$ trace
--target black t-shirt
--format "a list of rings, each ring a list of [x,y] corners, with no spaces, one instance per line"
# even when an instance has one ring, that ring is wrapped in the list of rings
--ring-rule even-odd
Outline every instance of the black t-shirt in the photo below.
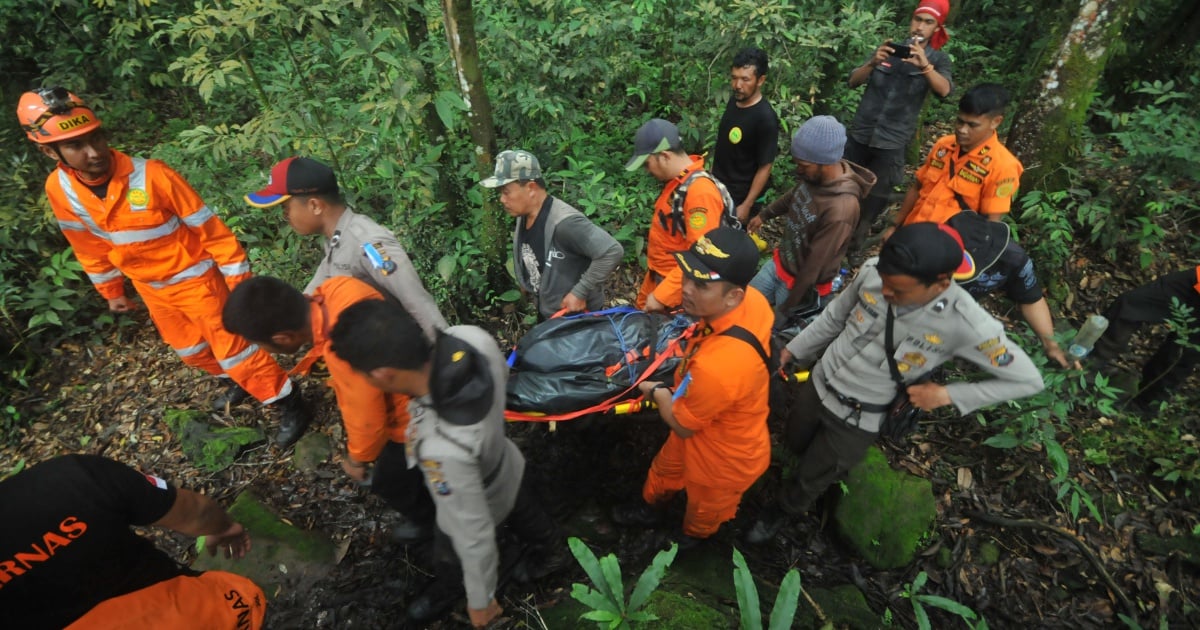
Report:
[[[545,234],[545,227],[550,207],[553,202],[553,197],[548,195],[545,200],[532,226],[526,227],[524,218],[518,219],[518,228],[517,246],[520,247],[519,257],[525,276],[535,291],[540,291],[541,285],[541,276],[545,263],[544,256],[546,251]],[[513,270],[519,274],[523,270]]]
[[[0,483],[0,583],[0,628],[63,628],[101,602],[189,572],[129,528],[133,525],[148,525],[160,519],[170,510],[176,498],[176,490],[161,479],[140,473],[122,464],[99,456],[68,455],[50,459]]]
[[[748,194],[755,174],[760,166],[773,162],[778,152],[779,122],[775,112],[764,96],[755,105],[745,108],[737,107],[735,99],[731,98],[720,121],[714,154],[714,163],[710,173],[726,186],[735,204],[741,204]]]
[[[1043,290],[1037,279],[1032,260],[1017,243],[1010,242],[997,261],[990,267],[969,281],[960,284],[977,299],[1002,287],[1006,295],[1018,304],[1031,304],[1043,298]]]

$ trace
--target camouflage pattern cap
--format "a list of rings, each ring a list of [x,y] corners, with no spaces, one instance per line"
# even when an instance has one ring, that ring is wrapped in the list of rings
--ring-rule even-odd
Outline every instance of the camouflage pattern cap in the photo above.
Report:
[[[479,182],[480,186],[487,188],[497,188],[514,181],[523,181],[542,179],[542,173],[539,162],[535,156],[525,150],[506,150],[497,155],[494,175]]]

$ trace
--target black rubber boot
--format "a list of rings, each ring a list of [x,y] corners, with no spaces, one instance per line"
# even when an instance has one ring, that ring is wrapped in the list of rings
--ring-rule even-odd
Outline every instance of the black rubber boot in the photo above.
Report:
[[[612,511],[612,520],[619,525],[630,526],[653,527],[659,523],[662,517],[661,510],[654,507],[642,501],[635,503],[615,506]]]
[[[220,413],[227,413],[228,409],[241,403],[251,397],[250,394],[234,381],[230,380],[226,385],[224,391],[211,401],[211,408],[213,412]]]
[[[421,623],[428,622],[442,615],[453,607],[465,594],[460,574],[457,579],[449,577],[438,577],[416,598],[409,605],[407,609],[407,620]]]
[[[275,402],[272,406],[281,411],[280,422],[280,430],[275,439],[275,444],[280,448],[286,448],[292,445],[303,435],[311,421],[311,411],[304,402],[299,386],[294,386],[292,392],[287,396]]]

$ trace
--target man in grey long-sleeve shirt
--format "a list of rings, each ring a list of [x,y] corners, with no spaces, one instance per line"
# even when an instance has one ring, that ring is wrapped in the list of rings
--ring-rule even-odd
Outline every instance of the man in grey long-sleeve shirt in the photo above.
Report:
[[[548,318],[560,311],[573,312],[602,309],[604,305],[603,283],[623,257],[625,251],[616,240],[573,207],[547,193],[539,162],[530,152],[509,149],[498,154],[494,175],[478,183],[485,188],[499,188],[501,203],[509,214],[517,219],[513,234],[513,271],[523,292],[534,294],[540,320]]]
[[[857,276],[811,325],[794,338],[780,356],[783,363],[793,359],[802,365],[815,363],[810,380],[802,385],[786,427],[785,441],[800,457],[800,466],[780,491],[779,510],[767,510],[746,537],[751,543],[771,539],[789,515],[804,513],[832,482],[858,463],[875,440],[898,387],[892,377],[885,347],[888,310],[893,314],[893,355],[912,404],[927,411],[951,404],[962,414],[1002,401],[1029,396],[1044,388],[1041,375],[1023,350],[1007,339],[1002,324],[981,308],[967,292],[952,281],[955,274],[973,274],[973,261],[963,253],[960,237],[948,226],[924,222],[898,229],[885,244],[878,258],[866,261]],[[984,370],[993,378],[945,385],[922,381],[924,376],[951,358],[962,359]]]
[[[468,612],[474,626],[482,628],[502,612],[495,598],[499,577],[500,555],[496,538],[497,529],[504,523],[531,549],[524,559],[524,576],[538,579],[566,565],[565,545],[556,525],[543,511],[524,481],[525,459],[516,445],[505,436],[504,406],[508,368],[495,340],[485,330],[472,326],[455,326],[439,332],[431,345],[411,317],[390,303],[376,300],[361,302],[345,309],[331,332],[333,352],[382,390],[411,396],[407,446],[409,466],[420,466],[436,506],[435,581],[407,607],[409,621],[430,621],[466,592]]]

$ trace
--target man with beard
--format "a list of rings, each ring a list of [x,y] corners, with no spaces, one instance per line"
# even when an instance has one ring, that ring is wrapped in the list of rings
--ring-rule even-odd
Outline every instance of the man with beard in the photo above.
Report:
[[[739,51],[733,59],[730,74],[732,95],[720,120],[714,153],[713,176],[727,187],[734,203],[738,220],[745,226],[747,221],[756,214],[756,201],[763,193],[769,180],[773,162],[778,152],[779,120],[774,110],[761,91],[767,77],[769,67],[767,54],[760,49],[751,47]]]
[[[875,176],[865,168],[841,158],[846,140],[845,128],[832,116],[817,116],[805,122],[794,134],[790,151],[800,183],[768,206],[759,217],[752,218],[747,228],[752,232],[758,231],[764,220],[786,215],[785,231],[780,247],[774,251],[773,260],[766,263],[751,282],[782,315],[802,305],[817,306],[833,293],[832,280],[837,276],[859,216],[859,203],[875,183]]]

